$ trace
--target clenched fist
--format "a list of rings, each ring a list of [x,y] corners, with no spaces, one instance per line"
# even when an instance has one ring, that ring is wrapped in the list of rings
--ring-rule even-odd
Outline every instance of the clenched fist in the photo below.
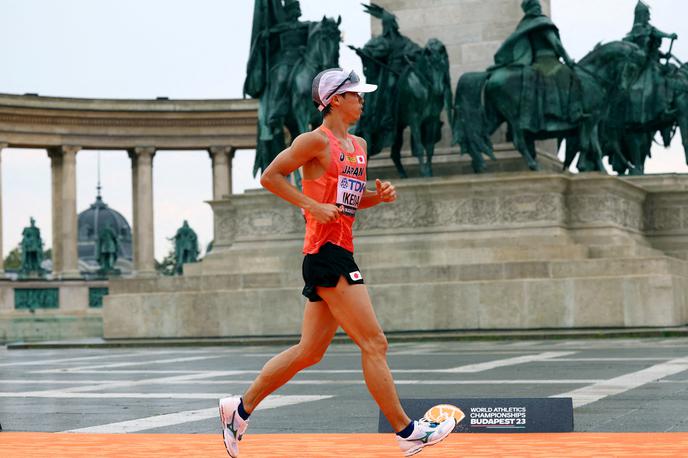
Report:
[[[336,220],[340,216],[341,210],[340,208],[333,204],[321,203],[316,203],[313,207],[309,209],[309,213],[313,216],[314,219],[320,223],[324,224],[329,223]]]
[[[392,202],[396,200],[396,194],[395,187],[391,183],[387,181],[383,182],[379,179],[375,180],[377,194],[382,202]]]

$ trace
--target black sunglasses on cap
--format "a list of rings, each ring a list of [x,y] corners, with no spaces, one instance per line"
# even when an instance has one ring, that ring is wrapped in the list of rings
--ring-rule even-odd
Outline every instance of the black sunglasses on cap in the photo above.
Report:
[[[360,79],[358,75],[352,70],[346,78],[328,94],[325,98],[325,100],[327,100],[337,93],[337,92],[342,86],[348,82],[354,83],[355,84],[360,82]]]

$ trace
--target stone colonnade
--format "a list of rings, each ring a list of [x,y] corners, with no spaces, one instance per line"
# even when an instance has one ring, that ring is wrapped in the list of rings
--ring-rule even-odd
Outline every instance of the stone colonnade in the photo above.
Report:
[[[67,279],[80,277],[77,248],[78,228],[76,197],[76,156],[82,147],[71,145],[47,148],[51,162],[52,200],[52,249],[53,273],[55,277]],[[136,275],[146,276],[155,275],[154,242],[153,191],[153,159],[156,153],[156,147],[135,147],[128,150],[132,165],[133,233],[133,255],[134,271]],[[231,193],[231,171],[235,148],[231,146],[212,146],[207,148],[212,161],[213,193],[213,200],[218,200]],[[0,216],[0,259],[4,259],[2,248],[2,219]],[[0,152],[9,145],[0,142]],[[0,215],[2,215],[2,201],[0,197]]]
[[[78,219],[76,203],[76,157],[83,150],[116,150],[128,152],[132,164],[133,234],[133,257],[135,274],[144,276],[155,273],[154,236],[153,169],[156,152],[166,150],[207,151],[212,161],[212,200],[220,200],[232,191],[231,173],[232,161],[236,149],[255,149],[258,101],[253,99],[201,100],[118,100],[45,97],[32,94],[22,95],[0,94],[0,148],[34,148],[47,150],[51,163],[52,190],[53,270],[56,278],[74,278],[79,276],[78,253]],[[0,248],[2,245],[2,227],[0,218]]]

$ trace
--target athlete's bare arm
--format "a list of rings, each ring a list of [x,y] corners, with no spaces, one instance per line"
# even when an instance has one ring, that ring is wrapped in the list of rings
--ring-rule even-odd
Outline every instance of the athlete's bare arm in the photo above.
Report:
[[[263,187],[279,197],[307,211],[320,223],[329,223],[338,217],[340,212],[336,205],[317,202],[304,194],[289,182],[287,177],[299,167],[310,168],[320,168],[324,171],[329,159],[329,146],[327,138],[318,132],[314,131],[302,134],[295,138],[291,146],[282,151],[263,172],[260,181]]]
[[[384,202],[393,202],[396,198],[396,192],[394,186],[388,181],[383,182],[376,178],[376,191],[366,190],[363,195],[359,204],[359,209],[369,208]],[[367,142],[362,137],[354,136],[355,140],[357,141],[367,154]]]

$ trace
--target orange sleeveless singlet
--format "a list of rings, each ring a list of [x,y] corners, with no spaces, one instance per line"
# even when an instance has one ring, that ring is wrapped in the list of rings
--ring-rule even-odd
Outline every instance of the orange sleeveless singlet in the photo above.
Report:
[[[335,244],[353,253],[354,249],[352,231],[355,214],[366,187],[366,153],[356,139],[348,135],[354,146],[354,151],[346,151],[331,131],[324,126],[318,127],[326,134],[329,140],[330,162],[325,172],[320,178],[313,180],[303,179],[302,183],[303,193],[321,203],[329,203],[337,205],[341,210],[340,216],[334,221],[326,224],[319,223],[306,210],[306,231],[303,250],[304,254],[314,254],[318,252],[321,246],[328,242]]]

